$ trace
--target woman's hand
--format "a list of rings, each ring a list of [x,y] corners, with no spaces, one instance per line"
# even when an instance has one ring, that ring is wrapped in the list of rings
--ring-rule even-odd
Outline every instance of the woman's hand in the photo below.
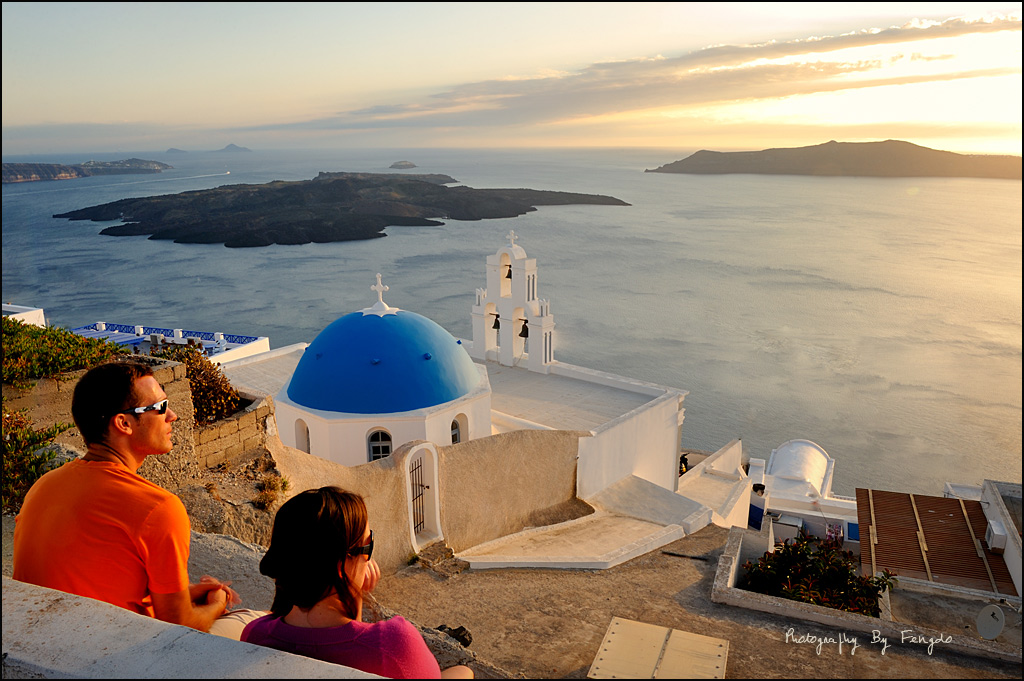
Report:
[[[362,591],[365,593],[369,593],[373,591],[380,578],[381,574],[379,566],[374,559],[370,558],[367,562],[365,569],[365,575],[362,587]]]

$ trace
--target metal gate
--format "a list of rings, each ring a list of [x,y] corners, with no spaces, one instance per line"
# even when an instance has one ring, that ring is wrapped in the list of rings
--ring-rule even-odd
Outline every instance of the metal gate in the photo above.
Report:
[[[410,472],[414,534],[418,534],[423,531],[425,525],[424,496],[425,490],[430,488],[423,484],[423,456],[419,455],[413,462],[411,466]]]

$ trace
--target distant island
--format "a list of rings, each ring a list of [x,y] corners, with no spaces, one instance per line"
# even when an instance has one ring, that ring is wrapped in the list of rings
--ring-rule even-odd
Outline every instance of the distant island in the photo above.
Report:
[[[901,177],[962,177],[1021,180],[1022,160],[1020,156],[966,155],[931,149],[903,141],[888,140],[883,142],[847,143],[832,141],[819,145],[795,148],[777,148],[748,152],[720,152],[701,150],[684,159],[644,172],[703,174],[774,174],[830,176]]]
[[[412,169],[417,167],[413,162],[408,161],[402,160],[404,161],[396,161],[388,167],[391,169]]]
[[[178,148],[173,148],[173,147],[166,150],[165,154],[183,154],[187,153],[186,151]]]
[[[224,153],[251,152],[252,150],[248,148],[235,145],[236,144],[228,144],[223,148],[215,151],[215,153]]]
[[[165,239],[180,243],[221,243],[229,247],[253,247],[281,244],[321,243],[386,237],[382,230],[389,226],[442,226],[436,219],[471,220],[512,217],[536,210],[536,206],[587,204],[621,206],[630,205],[610,196],[526,189],[475,189],[463,186],[445,187],[457,181],[441,174],[413,174],[321,172],[314,180],[278,181],[260,185],[227,185],[213,189],[142,198],[125,199],[52,216],[71,220],[120,221],[124,223],[103,229],[100,234],[119,236],[150,235],[149,239]]]
[[[129,174],[140,174],[157,173],[174,167],[160,162],[132,158],[118,161],[88,161],[81,164],[70,165],[41,163],[2,163],[2,184],[25,182],[71,179],[96,175]]]

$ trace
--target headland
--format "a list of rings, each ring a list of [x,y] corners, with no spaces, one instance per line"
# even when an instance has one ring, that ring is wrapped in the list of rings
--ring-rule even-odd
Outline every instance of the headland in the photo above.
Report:
[[[1021,180],[1022,174],[1022,160],[1020,156],[966,155],[932,149],[903,141],[893,140],[863,143],[838,142],[833,140],[823,144],[796,148],[772,148],[759,151],[725,152],[701,150],[684,159],[644,172],[700,174],[768,174],[830,176],[896,177],[966,177]]]
[[[134,158],[115,161],[87,161],[81,164],[70,165],[42,163],[2,163],[2,184],[24,182],[71,179],[96,175],[131,174],[143,174],[158,173],[174,167],[164,163]]]

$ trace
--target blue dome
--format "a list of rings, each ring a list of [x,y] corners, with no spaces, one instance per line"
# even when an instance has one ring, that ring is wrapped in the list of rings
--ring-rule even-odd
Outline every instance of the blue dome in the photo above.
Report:
[[[311,408],[336,412],[367,414],[395,413],[429,407],[448,402],[468,394],[480,383],[479,372],[466,351],[447,331],[433,321],[415,313],[400,310],[383,315],[355,312],[341,317],[325,328],[306,349],[293,374],[286,394],[294,403]]]

